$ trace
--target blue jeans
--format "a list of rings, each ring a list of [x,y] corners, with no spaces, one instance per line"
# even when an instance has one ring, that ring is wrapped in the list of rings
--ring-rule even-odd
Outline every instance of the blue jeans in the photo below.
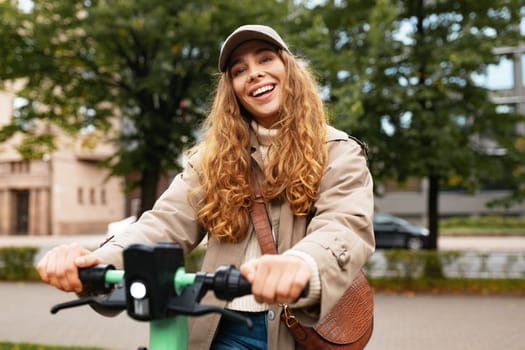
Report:
[[[222,317],[215,337],[210,349],[213,350],[267,350],[267,312],[238,312],[243,315],[250,318],[253,323],[253,328],[249,329],[245,324],[227,319]]]

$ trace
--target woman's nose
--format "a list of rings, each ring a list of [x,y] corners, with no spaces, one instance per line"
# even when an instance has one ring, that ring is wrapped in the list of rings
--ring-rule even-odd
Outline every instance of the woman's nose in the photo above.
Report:
[[[254,80],[260,78],[264,76],[264,74],[261,70],[255,69],[250,74],[250,80]]]

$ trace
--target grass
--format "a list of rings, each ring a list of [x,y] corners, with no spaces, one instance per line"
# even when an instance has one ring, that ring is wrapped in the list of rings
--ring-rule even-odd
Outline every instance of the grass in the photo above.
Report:
[[[525,296],[525,280],[521,279],[472,279],[450,278],[418,278],[414,279],[394,278],[369,278],[370,284],[376,292],[397,293],[424,293],[447,294],[467,294],[490,295],[508,295]]]
[[[483,216],[481,217],[457,217],[440,220],[439,228],[440,234],[449,236],[454,235],[469,235],[473,236],[478,235],[515,236],[525,235],[525,218],[521,217],[491,216]]]
[[[0,342],[0,350],[106,350],[102,348],[92,347],[79,347],[63,346],[47,345],[27,343],[18,343],[4,342]]]

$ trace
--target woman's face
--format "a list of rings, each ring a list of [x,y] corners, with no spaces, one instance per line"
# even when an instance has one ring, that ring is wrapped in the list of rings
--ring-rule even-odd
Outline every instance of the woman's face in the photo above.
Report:
[[[283,87],[285,76],[285,67],[283,62],[275,49],[272,45],[260,40],[252,40],[242,44],[234,50],[230,59],[231,61],[230,70],[234,92],[237,98],[242,105],[260,125],[270,129],[278,120],[279,113],[283,100]]]

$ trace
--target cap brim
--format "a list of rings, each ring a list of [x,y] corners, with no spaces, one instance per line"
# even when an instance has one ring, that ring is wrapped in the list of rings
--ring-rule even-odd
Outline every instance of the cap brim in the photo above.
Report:
[[[257,29],[245,29],[236,31],[229,36],[224,43],[221,49],[219,59],[219,68],[222,73],[226,71],[228,62],[231,55],[238,46],[247,41],[254,40],[260,40],[268,42],[276,46],[289,52],[288,48],[282,39],[271,29],[262,28],[259,25]]]

